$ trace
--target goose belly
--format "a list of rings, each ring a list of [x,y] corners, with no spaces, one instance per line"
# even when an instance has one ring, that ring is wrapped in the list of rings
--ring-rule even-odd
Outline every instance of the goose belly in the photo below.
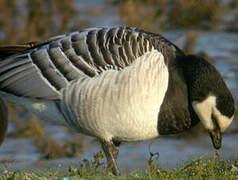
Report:
[[[104,132],[108,132],[108,138],[111,138],[122,141],[141,141],[155,138],[159,135],[157,126],[158,122],[158,106],[156,110],[152,111],[151,110],[151,109],[146,108],[146,109],[141,106],[139,107],[131,106],[129,105],[127,106],[128,110],[115,113],[115,117],[111,116],[111,117],[107,119],[108,125],[107,123],[106,128],[102,128]],[[140,105],[138,101],[139,106],[143,104],[141,103]]]
[[[68,119],[74,127],[76,127],[83,133],[106,140],[116,139],[123,141],[137,141],[151,139],[158,136],[158,116],[160,111],[160,107],[164,99],[168,86],[168,71],[167,67],[164,63],[162,55],[156,51],[154,51],[143,56],[132,64],[121,71],[117,71],[109,70],[96,77],[90,78],[85,77],[77,81],[72,83],[65,89],[62,92],[63,101],[70,110],[74,116]],[[150,56],[151,54],[156,56]]]
[[[133,103],[129,99],[134,97],[128,97],[128,101],[118,100],[117,102],[113,101],[113,97],[106,97],[102,100],[96,98],[94,103],[90,103],[89,99],[83,101],[82,107],[87,108],[87,110],[82,109],[77,120],[81,127],[87,134],[108,140],[115,139],[122,141],[140,141],[154,138],[159,135],[158,130],[158,116],[160,105],[155,101],[142,98]]]
[[[78,107],[72,109],[78,109],[75,113],[77,118],[76,122],[80,127],[80,129],[83,133],[101,138],[106,140],[117,139],[121,141],[140,141],[154,138],[158,136],[158,117],[160,109],[167,87],[162,85],[158,87],[156,85],[152,84],[147,87],[128,83],[126,85],[120,84],[120,86],[100,86],[100,81],[96,86],[93,82],[79,83],[83,88],[78,87],[77,89],[80,90],[78,97],[74,98],[76,102],[79,100]],[[104,79],[105,84],[108,79]],[[111,80],[113,74],[110,77]]]

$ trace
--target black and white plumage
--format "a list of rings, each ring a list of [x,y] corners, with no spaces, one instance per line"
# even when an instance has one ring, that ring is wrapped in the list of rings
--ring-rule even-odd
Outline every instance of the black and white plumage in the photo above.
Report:
[[[42,119],[58,124],[69,125],[80,132],[97,138],[101,141],[103,149],[107,157],[109,167],[112,167],[114,174],[119,172],[115,161],[118,153],[118,148],[121,142],[140,141],[155,138],[161,135],[174,134],[182,132],[194,126],[200,121],[210,133],[214,147],[219,149],[221,145],[221,135],[232,121],[234,113],[234,100],[219,72],[211,64],[199,57],[191,55],[185,55],[180,49],[160,35],[133,28],[117,27],[110,28],[94,28],[55,37],[43,42],[36,42],[12,47],[6,46],[0,48],[0,89],[3,98],[7,101],[22,105],[38,115]]]

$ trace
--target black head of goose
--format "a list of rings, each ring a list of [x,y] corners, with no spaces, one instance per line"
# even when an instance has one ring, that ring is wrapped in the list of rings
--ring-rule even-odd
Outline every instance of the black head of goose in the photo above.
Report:
[[[184,54],[180,49],[160,35],[133,28],[121,27],[113,27],[109,28],[92,28],[52,38],[46,41],[30,43],[22,45],[0,47],[0,93],[6,101],[24,106],[43,119],[58,124],[69,125],[79,132],[98,138],[107,157],[108,167],[112,168],[114,175],[119,173],[116,163],[119,145],[123,142],[140,141],[155,138],[161,135],[174,134],[182,132],[194,126],[200,121],[210,133],[214,147],[218,149],[221,145],[221,135],[232,121],[234,112],[234,100],[223,79],[215,67],[200,57]]]
[[[221,146],[221,133],[223,133],[231,123],[234,117],[235,110],[234,101],[232,95],[219,72],[216,69],[216,68],[200,57],[192,55],[188,55],[184,60],[183,67],[186,78],[186,82],[188,87],[188,94],[189,100],[192,105],[193,109],[199,118],[201,122],[208,131],[211,137],[215,149],[219,149]]]

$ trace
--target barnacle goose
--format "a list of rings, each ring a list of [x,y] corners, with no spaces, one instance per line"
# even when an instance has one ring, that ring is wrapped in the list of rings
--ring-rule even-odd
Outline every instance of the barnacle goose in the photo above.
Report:
[[[140,141],[155,138],[161,135],[176,134],[184,131],[194,126],[200,121],[209,132],[214,146],[218,150],[221,146],[222,134],[232,121],[234,114],[234,100],[222,77],[215,67],[200,57],[193,55],[185,55],[178,47],[159,35],[134,28],[124,27],[109,27],[105,28],[93,28],[54,37],[46,41],[26,43],[22,45],[8,46],[0,46],[0,95],[5,101],[24,106],[42,119],[56,124],[69,125],[81,133],[96,137],[101,143],[107,159],[108,166],[115,175],[119,173],[116,163],[120,142]]]

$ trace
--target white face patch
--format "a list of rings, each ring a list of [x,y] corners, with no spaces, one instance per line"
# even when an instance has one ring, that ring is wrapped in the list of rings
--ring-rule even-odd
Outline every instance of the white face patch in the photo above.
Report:
[[[192,102],[192,105],[196,113],[200,119],[205,128],[209,130],[214,130],[215,126],[212,119],[212,115],[214,115],[215,116],[221,132],[224,132],[229,125],[230,125],[232,121],[234,116],[233,116],[230,118],[227,117],[221,114],[219,110],[216,107],[216,97],[212,95],[209,95],[205,100],[201,102],[197,102],[197,101]]]
[[[218,122],[217,122],[219,125],[221,132],[223,132],[228,128],[232,121],[234,117],[234,115],[230,118],[229,118],[226,116],[222,115],[216,107],[214,107],[213,110],[213,114],[216,118]]]
[[[197,102],[197,101],[192,102],[192,107],[193,105],[194,110],[200,119],[205,128],[209,130],[213,130],[215,127],[213,122],[211,118],[212,114],[212,109],[215,107],[216,103],[216,97],[214,96],[208,96],[208,98],[201,102]]]

